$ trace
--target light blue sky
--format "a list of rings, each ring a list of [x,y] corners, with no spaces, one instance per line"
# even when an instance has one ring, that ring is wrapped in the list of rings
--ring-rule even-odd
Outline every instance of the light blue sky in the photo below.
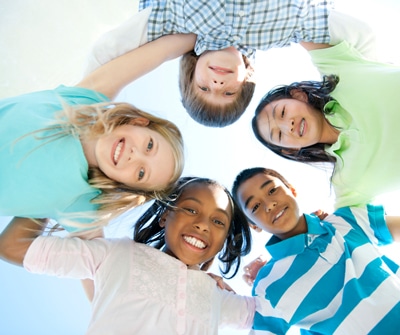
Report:
[[[180,104],[177,86],[177,61],[170,62],[126,88],[116,100],[130,102],[141,108],[172,120],[181,128],[186,144],[187,160],[185,174],[207,176],[218,180],[230,188],[233,179],[241,169],[254,166],[267,166],[278,170],[297,188],[302,209],[305,213],[320,208],[330,211],[331,207],[330,193],[328,181],[329,172],[290,162],[274,156],[262,147],[253,137],[250,126],[252,112],[263,94],[273,86],[298,80],[319,79],[318,74],[309,61],[307,53],[298,46],[272,50],[259,54],[256,61],[258,83],[254,98],[248,110],[240,121],[231,126],[221,129],[206,128],[195,123],[186,114]],[[135,7],[135,1],[119,0],[111,2],[96,0],[60,0],[55,4],[50,0],[17,0],[11,3],[5,0],[0,0],[0,97],[9,96],[30,91],[53,87],[61,83],[72,84],[78,79],[88,46],[102,32],[128,17]],[[85,297],[78,281],[29,274],[23,269],[0,261],[0,334],[11,335],[31,334],[36,335],[67,335],[84,333],[90,314],[90,306]],[[378,30],[388,32],[381,35],[381,48],[385,60],[398,61],[400,53],[394,45],[397,41],[398,28],[395,24],[400,13],[400,6],[396,0],[383,0],[379,5],[373,1],[354,0],[347,3],[347,8],[365,15]],[[108,228],[108,234],[116,236],[130,234],[129,228],[134,220],[133,214]],[[254,250],[247,260],[252,259],[263,251],[263,244],[268,237],[265,233],[253,236],[256,242]],[[249,288],[243,285],[239,276],[230,283],[241,294],[250,294]],[[400,214],[397,204],[392,204],[385,198],[389,214]],[[385,19],[379,25],[372,17]],[[2,219],[0,230],[4,227],[6,219]],[[394,43],[389,42],[395,37]]]

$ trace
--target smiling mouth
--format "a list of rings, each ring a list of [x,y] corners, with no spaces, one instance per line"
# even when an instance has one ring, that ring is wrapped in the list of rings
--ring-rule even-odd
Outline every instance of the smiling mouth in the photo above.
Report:
[[[226,74],[233,73],[233,71],[227,68],[225,68],[217,66],[209,66],[209,70],[210,69],[215,72],[219,74]]]
[[[124,143],[125,143],[125,139],[124,138],[120,140],[115,148],[113,158],[114,165],[117,165],[119,159],[122,151],[123,151]]]
[[[278,220],[279,220],[282,215],[286,212],[287,208],[286,206],[285,209],[284,207],[281,211],[280,210],[274,218],[272,222],[273,224]]]
[[[300,127],[299,132],[301,138],[303,135],[305,124],[305,119],[303,118],[300,123]]]
[[[200,249],[205,249],[207,246],[205,242],[194,237],[193,236],[183,235],[183,237],[184,241],[193,246]]]

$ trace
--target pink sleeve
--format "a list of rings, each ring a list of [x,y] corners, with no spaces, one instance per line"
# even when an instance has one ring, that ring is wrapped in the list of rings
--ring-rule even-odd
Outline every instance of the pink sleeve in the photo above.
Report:
[[[251,329],[253,322],[255,311],[255,301],[254,297],[238,295],[232,292],[229,292],[225,290],[220,290],[222,294],[222,307],[221,312],[220,327],[227,327],[239,329]]]
[[[71,238],[63,238],[52,236],[39,236],[32,244],[28,250],[23,263],[24,267],[30,272],[34,273],[81,279],[94,277],[96,270],[106,258],[108,251],[112,245],[110,241],[103,239],[83,240],[77,237]]]

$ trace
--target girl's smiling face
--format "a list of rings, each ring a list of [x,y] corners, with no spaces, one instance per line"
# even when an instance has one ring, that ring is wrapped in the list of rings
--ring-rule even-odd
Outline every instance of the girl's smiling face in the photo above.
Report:
[[[273,101],[265,106],[258,117],[257,124],[260,134],[264,140],[275,145],[286,148],[303,148],[318,143],[326,143],[325,130],[328,123],[323,114],[306,102],[298,100],[294,98],[290,99],[282,99]]]
[[[259,173],[242,183],[239,187],[237,191],[240,206],[247,216],[258,228],[275,235],[282,239],[285,239],[307,231],[306,223],[304,218],[300,213],[296,198],[296,191],[292,188],[288,188],[279,178],[272,176]]]
[[[111,179],[131,187],[142,189],[162,189],[168,184],[172,177],[175,169],[175,164],[171,147],[167,140],[157,132],[145,126],[137,125],[123,125],[115,128],[112,132],[102,135],[91,144],[92,157],[89,161],[90,166],[96,166]]]
[[[164,214],[160,225],[165,226],[165,252],[170,255],[180,260],[187,265],[199,265],[213,258],[222,248],[225,242],[229,229],[232,218],[232,210],[230,200],[224,190],[217,186],[194,182],[186,187],[175,204],[176,209],[170,209]]]

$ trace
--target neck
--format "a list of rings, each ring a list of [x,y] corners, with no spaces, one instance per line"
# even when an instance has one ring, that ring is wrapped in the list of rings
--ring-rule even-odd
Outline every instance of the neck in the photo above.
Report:
[[[87,161],[89,166],[92,167],[98,166],[97,165],[97,163],[95,153],[95,148],[96,140],[89,140],[83,137],[80,137],[80,141],[82,146],[83,152]]]
[[[331,144],[335,143],[338,139],[340,132],[338,129],[331,125],[327,119],[325,119],[325,124],[321,138],[321,143]]]

